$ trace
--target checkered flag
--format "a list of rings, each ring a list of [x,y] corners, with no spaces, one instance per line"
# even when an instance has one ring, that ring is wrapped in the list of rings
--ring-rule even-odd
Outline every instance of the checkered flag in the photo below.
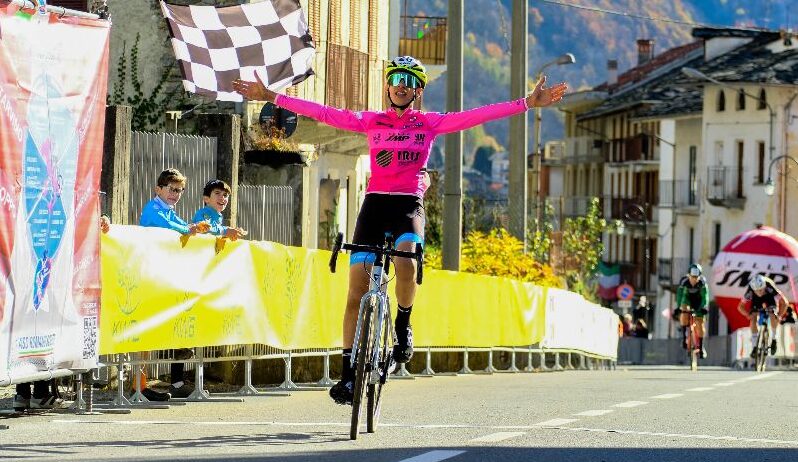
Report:
[[[161,0],[162,12],[168,23],[173,48],[181,70],[185,90],[221,101],[242,101],[242,96],[232,90],[232,82],[236,79],[255,81],[255,72],[268,87],[275,91],[286,86],[299,83],[313,74],[311,67],[315,50],[299,0],[267,0],[261,2],[221,8],[210,6],[180,6],[167,4]]]

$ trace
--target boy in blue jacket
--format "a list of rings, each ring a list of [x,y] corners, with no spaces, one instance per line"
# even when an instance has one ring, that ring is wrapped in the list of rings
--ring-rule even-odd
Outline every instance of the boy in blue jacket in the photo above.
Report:
[[[140,220],[140,226],[166,228],[185,235],[190,235],[209,232],[210,224],[206,221],[190,224],[178,216],[174,208],[184,192],[186,184],[186,177],[178,170],[174,168],[168,168],[159,175],[154,191],[156,196],[144,206]],[[194,390],[183,381],[184,367],[183,362],[172,362],[170,370],[170,374],[172,383],[168,393],[161,393],[146,387],[142,390],[142,394],[151,401],[167,401],[170,397],[181,398],[188,397]],[[188,359],[191,355],[191,351],[187,349],[177,349],[175,353],[175,359]]]
[[[246,231],[240,228],[227,227],[222,224],[223,220],[222,213],[228,204],[231,193],[231,187],[223,181],[218,179],[213,179],[206,184],[203,190],[203,201],[205,205],[196,212],[192,221],[194,223],[208,222],[210,226],[209,233],[217,236],[229,238],[234,241],[246,235]]]

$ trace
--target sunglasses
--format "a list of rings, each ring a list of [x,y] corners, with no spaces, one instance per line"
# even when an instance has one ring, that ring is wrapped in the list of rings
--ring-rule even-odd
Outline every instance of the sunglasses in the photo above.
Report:
[[[422,82],[415,75],[408,73],[402,72],[398,72],[390,75],[387,80],[389,86],[398,86],[401,84],[408,88],[412,88],[414,89],[422,87]]]
[[[185,188],[176,188],[166,185],[168,186],[161,186],[162,189],[166,189],[171,192],[177,194],[182,194],[185,190]]]

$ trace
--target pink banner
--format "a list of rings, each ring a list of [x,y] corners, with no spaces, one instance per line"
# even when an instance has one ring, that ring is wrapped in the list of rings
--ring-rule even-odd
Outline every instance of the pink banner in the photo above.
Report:
[[[100,292],[99,263],[98,195],[102,158],[110,23],[103,21],[35,14],[35,10],[24,10],[0,0],[0,383],[10,379],[17,382],[37,372],[57,369],[90,367],[96,364]]]

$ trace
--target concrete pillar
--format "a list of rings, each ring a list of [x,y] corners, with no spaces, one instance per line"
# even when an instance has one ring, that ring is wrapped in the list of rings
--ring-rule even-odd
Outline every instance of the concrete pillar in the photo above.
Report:
[[[132,132],[131,128],[132,110],[131,106],[110,106],[106,108],[104,145],[100,183],[100,188],[106,195],[104,208],[101,212],[108,215],[113,224],[129,224],[130,182],[131,150],[131,142]]]
[[[217,157],[216,162],[217,168],[216,177],[228,183],[233,191],[229,204],[223,215],[229,222],[230,226],[236,226],[238,209],[237,192],[239,183],[241,120],[241,116],[236,114],[221,114],[203,113],[198,115],[198,130],[204,136],[217,137]]]
[[[443,238],[442,261],[443,269],[455,271],[459,271],[462,234],[462,189],[463,137],[462,132],[446,134],[445,143],[444,215],[443,220]],[[447,53],[446,59],[447,67],[447,92],[446,107],[449,112],[461,111],[463,107],[462,99],[463,79],[463,50],[464,12],[462,0],[449,0],[448,7]]]
[[[528,148],[527,131],[527,113],[510,118],[510,136],[508,208],[511,234],[522,241],[526,251],[527,215],[527,154]],[[511,99],[517,99],[526,96],[527,92],[528,13],[527,8],[527,0],[513,0],[512,21],[511,56],[511,80],[510,91]]]

